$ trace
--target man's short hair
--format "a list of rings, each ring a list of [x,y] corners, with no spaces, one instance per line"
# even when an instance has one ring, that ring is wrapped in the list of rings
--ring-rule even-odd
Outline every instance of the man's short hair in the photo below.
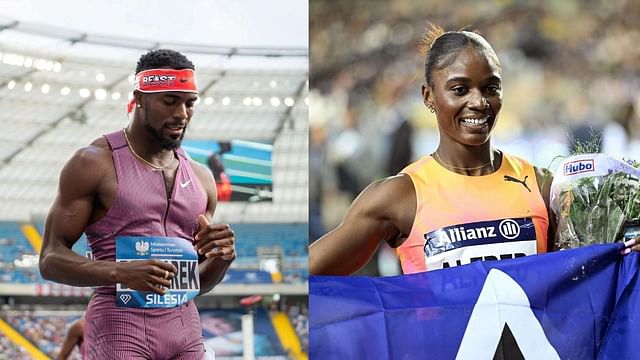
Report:
[[[158,49],[156,50],[152,50],[141,56],[137,64],[136,74],[144,70],[160,68],[170,68],[175,70],[190,69],[195,70],[194,64],[184,55],[176,51],[168,49]]]

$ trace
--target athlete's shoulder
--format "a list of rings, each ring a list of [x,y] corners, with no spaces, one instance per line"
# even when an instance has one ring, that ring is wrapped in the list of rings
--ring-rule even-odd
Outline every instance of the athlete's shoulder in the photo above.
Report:
[[[103,144],[98,138],[90,144],[84,147],[77,149],[61,170],[60,177],[60,188],[66,192],[76,193],[79,192],[85,194],[94,191],[100,183],[108,179],[115,173],[110,149],[105,140]]]
[[[213,174],[212,173],[207,166],[198,162],[193,160],[194,159],[189,158],[188,160],[189,164],[196,175],[199,177],[213,178]]]
[[[106,140],[102,137],[96,139],[88,145],[78,149],[74,153],[68,163],[71,164],[76,164],[83,167],[100,167],[108,165],[112,163],[111,154],[111,150]]]
[[[197,178],[207,194],[212,195],[216,191],[215,182],[214,178],[212,173],[207,166],[197,162],[190,158],[188,158],[188,161],[194,174]]]
[[[406,166],[400,173],[403,174],[410,174],[418,172],[420,170],[426,165],[432,161],[433,161],[433,157],[429,154],[422,156],[422,157]]]
[[[508,161],[506,162],[518,164],[522,166],[533,166],[531,162],[528,160],[518,155],[511,154],[507,152],[500,150],[501,154],[502,152],[502,157],[503,161]]]
[[[413,189],[413,185],[411,179],[409,175],[405,173],[401,173],[396,175],[380,179],[372,182],[365,190],[373,190],[387,192],[398,192],[402,193],[404,191]]]
[[[393,213],[395,206],[408,200],[415,199],[415,191],[413,183],[409,175],[405,174],[400,174],[377,180],[373,182],[363,190],[355,201],[360,204],[366,204],[366,207],[373,210],[379,210],[385,213],[389,212]]]

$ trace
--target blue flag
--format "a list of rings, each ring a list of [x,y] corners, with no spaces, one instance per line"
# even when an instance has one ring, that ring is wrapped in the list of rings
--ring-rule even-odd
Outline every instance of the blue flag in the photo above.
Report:
[[[311,277],[309,291],[310,335],[310,359],[316,359],[631,359],[640,359],[640,349],[634,348],[640,334],[640,288],[637,284],[638,254],[620,256],[621,244],[606,244],[504,261],[482,262],[424,273],[383,278],[318,276]]]

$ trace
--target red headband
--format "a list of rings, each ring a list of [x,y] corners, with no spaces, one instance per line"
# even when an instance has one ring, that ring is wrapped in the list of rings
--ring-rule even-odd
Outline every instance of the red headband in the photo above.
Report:
[[[198,94],[196,83],[195,74],[194,70],[190,69],[175,70],[173,69],[148,69],[135,74],[134,91],[139,91],[145,93],[152,93],[173,91],[194,93]],[[135,105],[135,98],[129,102],[127,109],[128,113],[132,112]]]

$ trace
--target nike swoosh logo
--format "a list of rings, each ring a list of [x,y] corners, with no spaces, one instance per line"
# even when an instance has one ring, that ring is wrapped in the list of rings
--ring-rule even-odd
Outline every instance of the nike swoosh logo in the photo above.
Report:
[[[186,82],[189,80],[187,79],[180,79],[180,82]]]
[[[181,188],[185,188],[191,181],[192,180],[188,180],[188,181],[184,183],[180,183]]]

